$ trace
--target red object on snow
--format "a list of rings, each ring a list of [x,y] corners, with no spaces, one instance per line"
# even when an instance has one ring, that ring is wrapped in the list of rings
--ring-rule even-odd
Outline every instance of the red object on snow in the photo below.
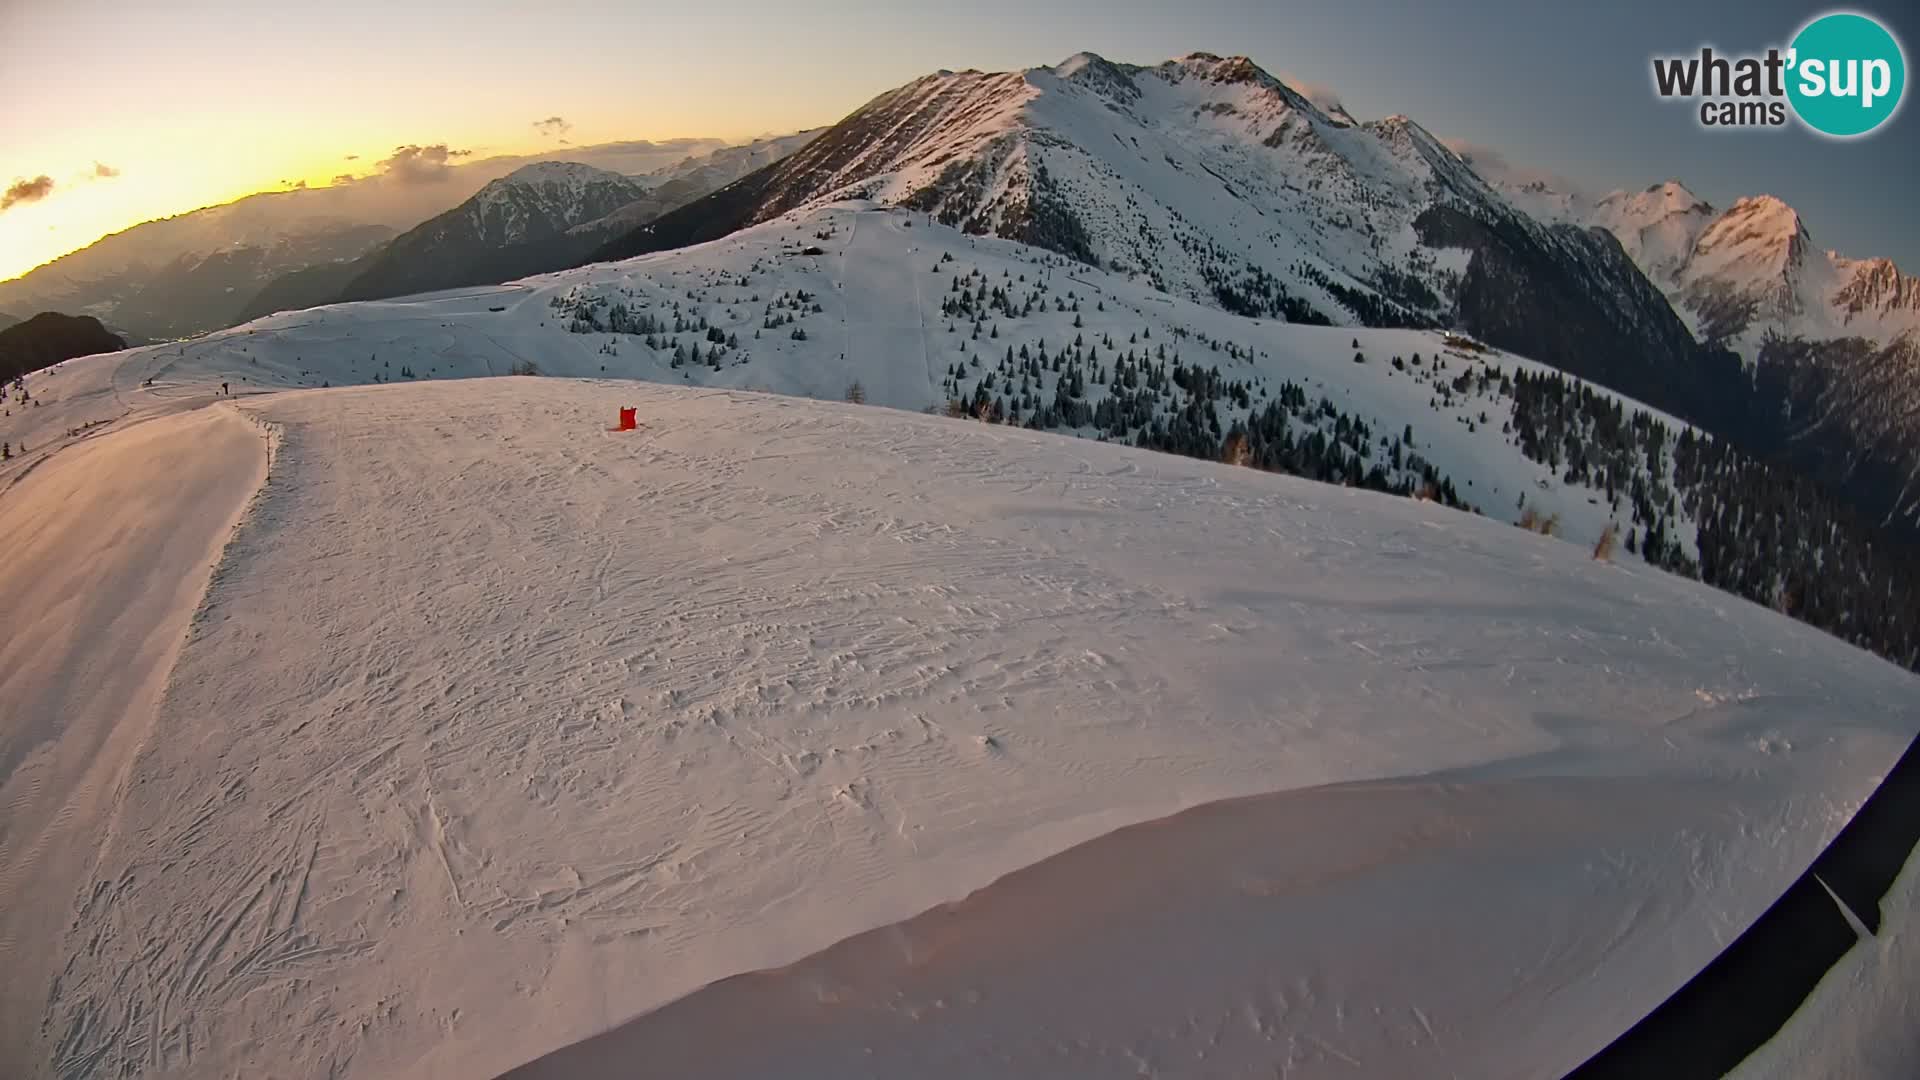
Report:
[[[620,408],[619,413],[619,421],[616,430],[623,431],[633,430],[637,428],[637,408]]]

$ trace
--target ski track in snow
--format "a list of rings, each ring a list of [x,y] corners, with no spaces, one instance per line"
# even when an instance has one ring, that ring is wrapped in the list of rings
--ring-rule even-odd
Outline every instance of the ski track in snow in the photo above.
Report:
[[[1569,1065],[1660,999],[1760,912],[1837,830],[1914,730],[1912,676],[1806,628],[1682,579],[1589,561],[1579,549],[1427,504],[1055,436],[868,408],[613,382],[516,379],[319,391],[243,400],[238,408],[279,433],[272,477],[227,549],[75,903],[33,891],[64,926],[33,1013],[32,1075],[255,1072],[287,1062],[332,1075],[472,1076],[511,1067],[741,972],[777,967],[918,913],[1117,828],[1225,798],[1442,772],[1471,790],[1543,776],[1674,778],[1643,833],[1568,832],[1541,885],[1565,913],[1441,995],[1407,999],[1391,1036],[1344,1018],[1375,1006],[1403,954],[1376,947],[1340,902],[1437,849],[1386,833],[1299,861],[1320,903],[1301,931],[1341,955],[1348,982],[1310,981],[1311,1009],[1256,1021],[1287,1041],[1295,1075],[1478,1044],[1472,1018],[1524,987],[1605,996],[1606,1011],[1561,1010],[1533,1044]],[[1510,909],[1473,900],[1500,877],[1443,873],[1460,941],[1501,940]],[[1573,822],[1588,803],[1529,801],[1475,812]],[[1121,1036],[1090,1029],[1069,1059],[1103,1072]],[[1149,1055],[1186,1052],[1206,1033],[1175,1025],[1140,1044]],[[606,431],[620,404],[640,406],[640,432]],[[1404,1038],[1414,1010],[1451,1038]],[[190,507],[150,511],[156,530]],[[1492,863],[1518,856],[1489,838]]]
[[[0,996],[0,1057],[20,1064],[32,1060],[25,1049],[42,1011],[56,1005],[75,965],[94,958],[70,953],[62,965],[52,955],[64,934],[77,934],[143,884],[135,875],[99,876],[129,824],[121,815],[138,775],[133,765],[154,728],[154,710],[221,546],[242,509],[265,475],[267,455],[260,432],[225,407],[151,419],[104,438],[94,432],[36,460],[0,498],[9,554],[0,571],[0,593],[8,598],[7,634],[0,638],[0,933],[0,960],[10,972]],[[100,1063],[97,1048],[122,1044],[133,1062],[152,1063],[145,1049],[156,1017],[120,1013],[111,1021],[82,1007],[71,1039],[59,1038],[50,1049],[65,1075],[81,1075]],[[152,971],[131,955],[107,960],[115,984],[129,987]]]
[[[847,347],[839,368],[874,373],[875,383],[862,382],[868,404],[918,410],[940,395],[931,367],[926,340],[928,332],[918,277],[927,270],[915,264],[910,246],[902,241],[900,221],[893,215],[866,215],[854,219],[844,251],[839,297],[846,311]],[[825,384],[820,396],[841,396],[837,388]],[[901,282],[911,283],[911,292],[900,288]]]

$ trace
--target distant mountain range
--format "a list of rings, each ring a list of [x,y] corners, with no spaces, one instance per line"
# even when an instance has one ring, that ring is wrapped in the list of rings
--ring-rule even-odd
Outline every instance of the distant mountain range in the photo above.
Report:
[[[275,282],[264,296],[281,305],[258,313],[326,302],[378,299],[455,287],[495,283],[574,264],[625,231],[706,194],[805,145],[814,133],[806,132],[726,148],[683,161],[637,178],[574,162],[548,161],[527,165],[485,187],[462,204],[418,226],[340,270],[302,274],[301,283]]]
[[[1757,450],[1790,462],[1849,494],[1864,511],[1881,521],[1920,532],[1920,280],[1883,258],[1856,259],[1818,247],[1800,213],[1769,194],[1740,198],[1723,211],[1673,179],[1633,193],[1616,191],[1594,199],[1534,176],[1516,175],[1493,161],[1480,165],[1511,201],[1537,217],[1596,226],[1610,232],[1703,341],[1736,354],[1746,366],[1745,377],[1722,380],[1718,420]]]
[[[406,232],[355,264],[355,273],[333,299],[347,301],[375,299],[506,280],[545,270],[592,249],[592,239],[581,239],[570,230],[642,199],[649,187],[633,178],[575,163],[545,162],[529,165],[489,184],[464,203]]]
[[[1615,191],[1595,200],[1559,190],[1537,180],[1509,187],[1495,170],[1490,178],[1518,206],[1538,218],[1606,228],[1705,340],[1726,344],[1754,360],[1768,334],[1819,340],[1856,336],[1885,344],[1920,330],[1920,281],[1883,258],[1857,259],[1817,247],[1805,221],[1794,208],[1770,194],[1743,197],[1721,210],[1673,179],[1636,192]]]
[[[233,325],[254,313],[253,298],[277,278],[311,268],[321,277],[340,274],[336,264],[354,261],[406,230],[461,203],[488,183],[542,158],[519,156],[481,159],[421,173],[380,173],[325,187],[261,193],[232,202],[134,226],[9,281],[0,281],[0,310],[22,313],[51,310],[90,314],[137,340],[173,339]],[[664,142],[629,141],[566,149],[562,158],[631,176],[678,164],[729,145],[718,139],[683,139]]]

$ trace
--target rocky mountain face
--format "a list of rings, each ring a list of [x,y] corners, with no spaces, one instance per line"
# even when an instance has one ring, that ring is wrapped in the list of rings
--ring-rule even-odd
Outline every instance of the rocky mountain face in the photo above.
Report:
[[[1791,465],[1845,495],[1867,518],[1910,535],[1920,535],[1920,281],[1884,258],[1856,259],[1819,247],[1807,222],[1793,207],[1772,195],[1744,196],[1722,210],[1672,179],[1633,193],[1617,191],[1596,199],[1489,168],[1490,179],[1512,202],[1558,220],[1595,225],[1608,231],[1707,347],[1699,354],[1717,374],[1709,380],[1715,396],[1701,414],[1717,429],[1767,457]],[[1728,356],[1739,358],[1739,369],[1727,370]]]
[[[574,227],[605,216],[645,196],[647,187],[633,178],[572,162],[550,161],[528,165],[484,187],[469,200],[403,234],[368,259],[335,299],[346,301],[377,299],[463,286],[494,283],[554,268],[588,245],[570,232]]]
[[[43,312],[28,319],[0,328],[0,385],[70,358],[125,349],[128,343],[107,330],[98,320],[89,316],[71,316],[55,312]]]
[[[1324,110],[1247,59],[1196,54],[1146,68],[1082,54],[1054,67],[999,73],[939,72],[882,95],[787,158],[608,244],[594,258],[617,258],[709,240],[796,209],[854,197],[905,207],[972,232],[1022,241],[1242,315],[1309,323],[1458,328],[1687,415],[1712,398],[1704,385],[1685,385],[1695,345],[1686,326],[1610,235],[1571,224],[1544,224],[1519,211],[1425,129],[1403,116],[1362,124],[1340,109]],[[1529,302],[1513,302],[1520,281]]]

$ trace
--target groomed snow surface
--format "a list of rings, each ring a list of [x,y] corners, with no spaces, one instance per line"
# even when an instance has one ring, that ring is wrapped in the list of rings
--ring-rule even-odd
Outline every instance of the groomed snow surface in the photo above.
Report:
[[[0,1057],[31,1078],[130,1074],[475,1077],[526,1066],[528,1075],[1553,1077],[1586,1059],[1693,976],[1804,871],[1920,729],[1914,676],[1804,626],[1694,583],[1436,505],[1082,440],[872,407],[625,381],[503,377],[216,397],[293,380],[280,352],[357,357],[356,310],[392,350],[432,351],[456,323],[399,303],[307,313],[337,346],[264,325],[202,343],[89,358],[29,380],[45,403],[0,421],[33,451],[0,471],[0,591],[10,599],[0,650]],[[1914,1008],[1900,984],[1912,869],[1883,932],[1823,987],[1864,1030],[1899,1030]],[[1763,1075],[1896,1075],[1873,1051],[1823,1059],[1798,1016]],[[896,350],[903,314],[878,306],[846,336]],[[619,407],[639,409],[639,431],[609,432]]]

